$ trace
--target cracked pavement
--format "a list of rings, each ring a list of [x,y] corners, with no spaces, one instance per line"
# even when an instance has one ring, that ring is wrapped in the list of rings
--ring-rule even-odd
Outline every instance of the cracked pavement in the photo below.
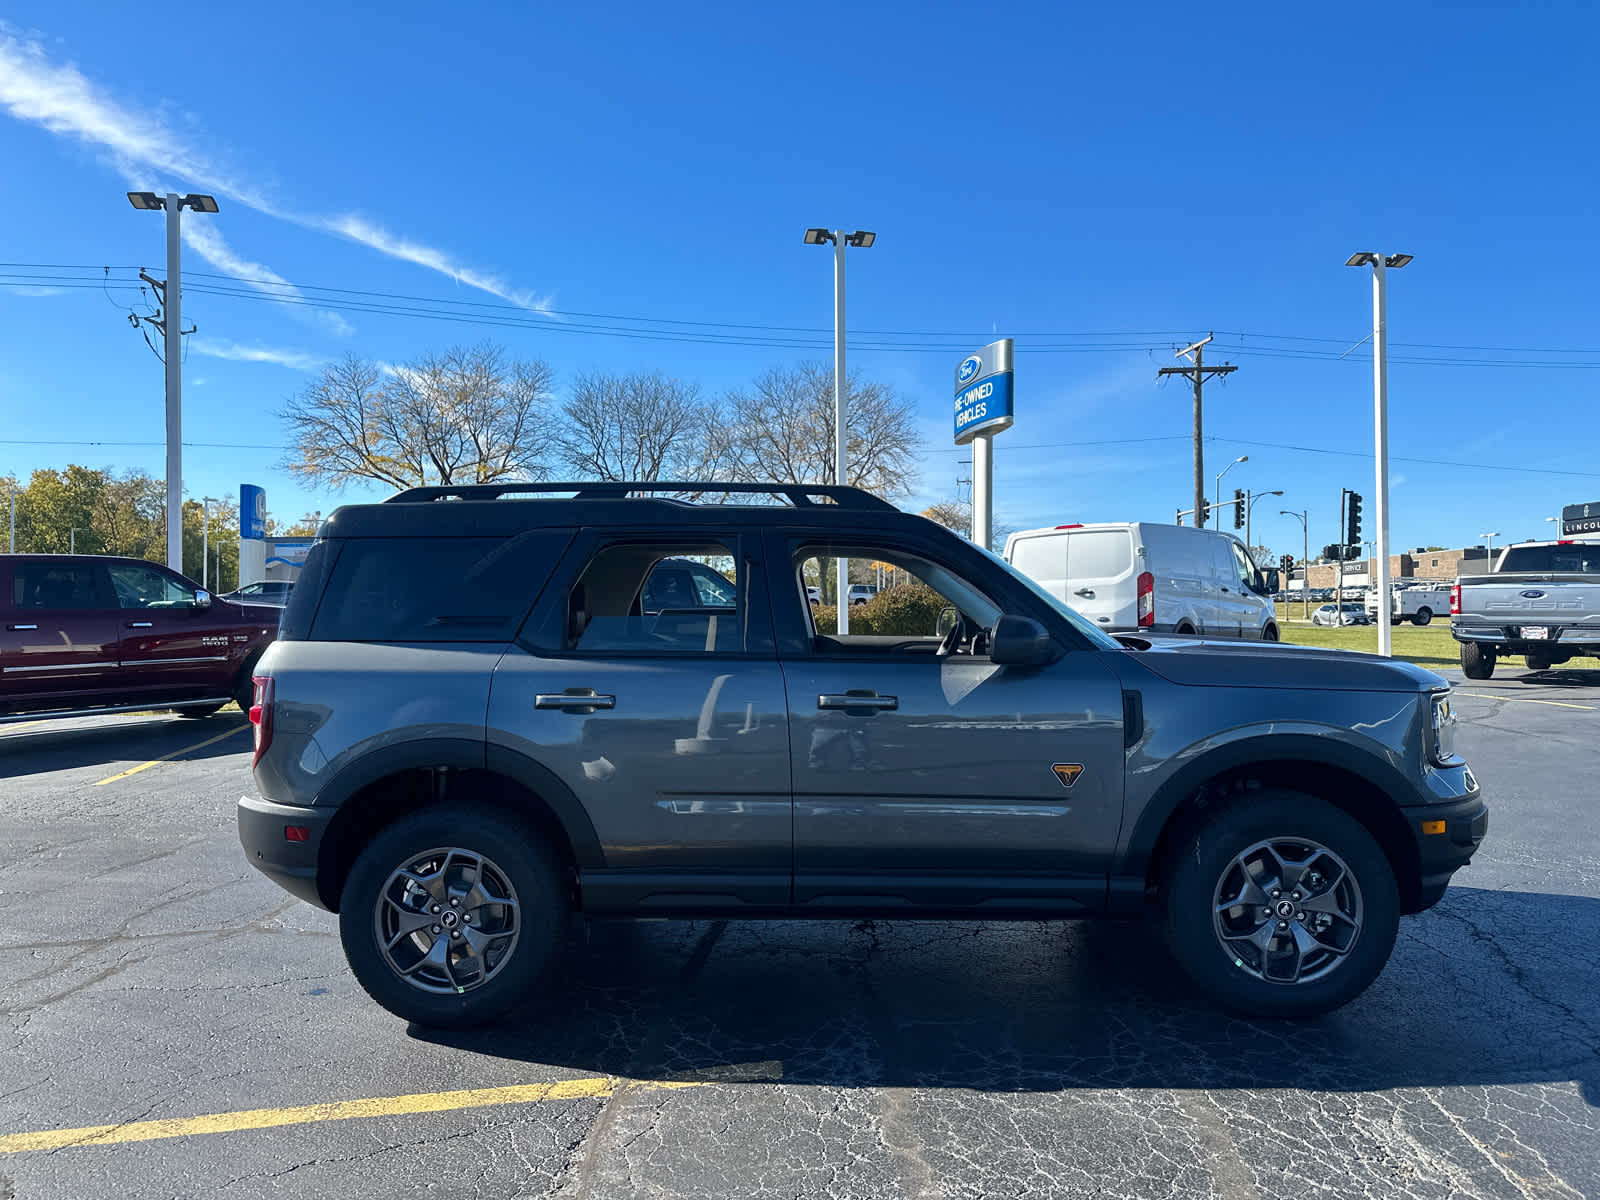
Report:
[[[1460,742],[1493,805],[1489,841],[1434,911],[1403,920],[1394,958],[1369,992],[1342,1011],[1305,1025],[1233,1019],[1191,999],[1152,929],[1138,922],[1100,924],[900,922],[575,922],[554,997],[493,1029],[448,1035],[407,1028],[370,1003],[345,968],[332,916],[292,900],[247,866],[237,846],[232,805],[250,785],[244,738],[98,788],[104,776],[224,730],[231,717],[54,723],[0,736],[0,1134],[601,1076],[646,1082],[692,1077],[705,1085],[666,1091],[624,1084],[597,1096],[0,1154],[0,1197],[352,1196],[619,1197],[1474,1197],[1600,1197],[1600,839],[1587,778],[1600,717],[1600,674],[1576,672],[1557,689],[1510,674],[1464,688]],[[1529,698],[1593,706],[1593,711],[1524,703]]]

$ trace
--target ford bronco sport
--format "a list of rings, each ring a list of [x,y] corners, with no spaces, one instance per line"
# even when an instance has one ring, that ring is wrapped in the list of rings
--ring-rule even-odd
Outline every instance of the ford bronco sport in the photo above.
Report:
[[[1454,751],[1449,686],[1430,671],[1373,656],[1287,646],[1107,636],[1001,560],[940,526],[855,489],[804,485],[568,483],[415,488],[380,504],[340,507],[323,527],[255,679],[255,786],[238,808],[247,858],[296,896],[336,912],[350,967],[378,1004],[421,1025],[464,1026],[498,1018],[547,978],[569,913],[596,917],[1072,919],[1159,912],[1177,962],[1216,1003],[1244,1013],[1302,1017],[1338,1007],[1368,987],[1390,956],[1400,917],[1432,906],[1484,837],[1488,816],[1472,771]],[[913,583],[886,590],[856,633],[817,628],[806,593],[840,559],[888,564]]]

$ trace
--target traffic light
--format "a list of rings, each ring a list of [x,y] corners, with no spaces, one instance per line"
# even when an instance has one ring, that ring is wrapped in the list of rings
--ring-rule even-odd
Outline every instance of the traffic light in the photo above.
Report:
[[[1202,500],[1200,505],[1199,516],[1197,523],[1198,526],[1203,527],[1209,523],[1212,505],[1209,501]]]
[[[1245,525],[1246,498],[1243,489],[1236,488],[1234,493],[1233,514],[1235,529],[1242,529]]]
[[[1362,503],[1361,494],[1351,491],[1348,498],[1346,543],[1356,548],[1357,555],[1362,541],[1361,533]]]
[[[1289,554],[1284,554],[1280,556],[1280,569],[1286,581],[1290,577],[1293,569],[1294,557]]]

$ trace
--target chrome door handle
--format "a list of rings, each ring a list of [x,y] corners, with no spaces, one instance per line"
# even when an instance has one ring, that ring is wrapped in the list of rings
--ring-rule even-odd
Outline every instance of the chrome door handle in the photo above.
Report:
[[[1094,589],[1085,587],[1085,588],[1076,589],[1075,594],[1083,597],[1093,598],[1095,595]]]
[[[540,693],[535,695],[535,709],[558,710],[576,712],[591,712],[597,709],[614,709],[616,696],[595,693],[592,689],[570,689],[560,693]]]
[[[142,622],[130,622],[128,625],[129,628],[153,628],[153,622],[144,621]]]
[[[12,624],[7,626],[7,629],[13,631],[33,631],[38,629],[37,624]]]
[[[866,691],[851,691],[843,694],[819,694],[817,701],[817,709],[846,710],[852,709],[893,710],[898,709],[898,698],[893,696],[881,696],[874,692]]]

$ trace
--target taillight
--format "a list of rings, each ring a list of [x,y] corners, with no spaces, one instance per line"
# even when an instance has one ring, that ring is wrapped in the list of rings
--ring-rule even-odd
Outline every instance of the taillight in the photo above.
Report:
[[[254,731],[254,748],[252,767],[256,765],[271,744],[273,733],[274,681],[271,676],[252,676],[252,682],[255,688],[254,701],[247,715]]]
[[[1461,591],[1459,583],[1451,586],[1450,599],[1450,613],[1452,616],[1461,614]]]
[[[1142,628],[1154,627],[1155,617],[1154,584],[1153,573],[1145,572],[1139,575],[1137,581],[1137,625]]]

